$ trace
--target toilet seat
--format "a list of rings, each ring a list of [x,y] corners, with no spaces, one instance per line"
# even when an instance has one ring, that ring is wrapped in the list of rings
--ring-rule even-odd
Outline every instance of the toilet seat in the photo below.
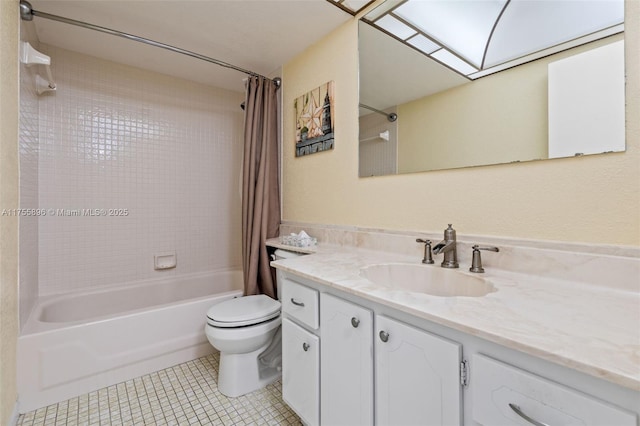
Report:
[[[244,327],[257,324],[268,321],[279,316],[281,306],[280,302],[265,295],[253,295],[233,299],[217,304],[210,308],[207,312],[207,323],[209,326],[225,328]]]

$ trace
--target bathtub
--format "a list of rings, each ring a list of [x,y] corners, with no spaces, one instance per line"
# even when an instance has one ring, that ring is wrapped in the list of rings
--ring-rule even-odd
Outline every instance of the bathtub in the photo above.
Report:
[[[242,271],[221,271],[178,278],[147,281],[94,291],[45,297],[40,298],[18,340],[18,391],[19,411],[22,413],[124,381],[206,355],[213,351],[205,336],[206,311],[214,304],[242,295]]]

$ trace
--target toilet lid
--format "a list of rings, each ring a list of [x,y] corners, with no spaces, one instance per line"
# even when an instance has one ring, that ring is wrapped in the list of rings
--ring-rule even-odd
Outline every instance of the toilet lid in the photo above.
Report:
[[[276,317],[280,314],[280,302],[265,295],[253,295],[233,299],[219,303],[211,307],[207,312],[208,324],[219,327],[237,327],[251,325],[266,321]]]

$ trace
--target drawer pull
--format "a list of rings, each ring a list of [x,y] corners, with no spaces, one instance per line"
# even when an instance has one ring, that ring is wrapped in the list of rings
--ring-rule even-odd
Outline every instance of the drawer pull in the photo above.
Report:
[[[537,426],[549,426],[548,424],[540,422],[532,418],[527,415],[516,405],[512,403],[508,403],[509,407],[517,414],[522,418],[531,424]]]
[[[299,302],[297,301],[293,298],[291,298],[291,303],[292,303],[297,306],[303,307],[306,305],[302,302]]]
[[[309,350],[310,346],[308,343],[304,342],[302,345],[302,347],[305,352]]]
[[[351,325],[355,328],[357,328],[359,326],[360,322],[360,320],[355,317],[352,317],[351,320]]]
[[[384,331],[380,331],[379,336],[381,341],[386,343],[388,341],[389,337],[389,333],[388,333]]]

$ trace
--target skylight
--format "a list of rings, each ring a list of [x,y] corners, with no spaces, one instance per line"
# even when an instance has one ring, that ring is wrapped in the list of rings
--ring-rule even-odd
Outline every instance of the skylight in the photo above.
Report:
[[[365,16],[365,20],[394,37],[461,74],[473,79],[623,31],[624,15],[624,0],[409,0],[403,1],[389,0]]]

